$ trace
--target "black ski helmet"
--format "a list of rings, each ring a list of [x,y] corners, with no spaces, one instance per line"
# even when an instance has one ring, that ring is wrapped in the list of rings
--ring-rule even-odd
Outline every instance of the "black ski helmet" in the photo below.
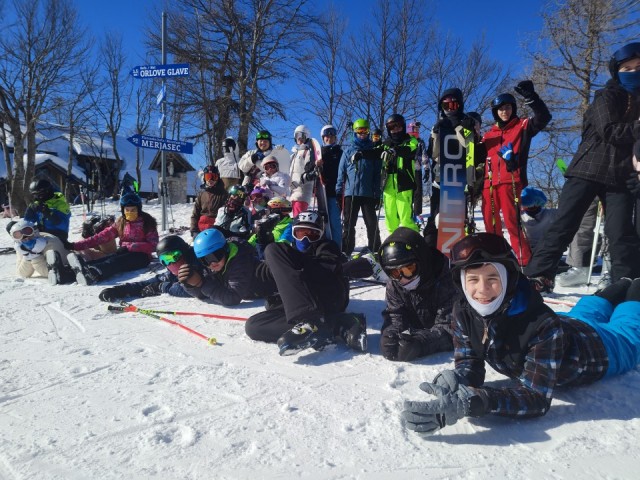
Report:
[[[381,246],[380,255],[380,263],[383,268],[391,268],[404,266],[412,263],[419,262],[417,247],[406,242],[394,241]]]
[[[157,246],[156,251],[158,255],[166,252],[179,251],[184,255],[189,251],[189,247],[185,240],[181,237],[177,235],[169,235],[158,242]]]
[[[520,271],[520,267],[513,251],[509,243],[501,236],[485,232],[479,232],[465,237],[454,244],[451,249],[451,271],[454,283],[462,291],[460,271],[474,265],[480,265],[491,262],[499,263],[505,266],[508,276],[508,284],[506,288],[507,295],[513,294],[515,290],[519,276]]]
[[[620,64],[626,61],[636,57],[640,58],[640,42],[634,42],[626,45],[617,50],[612,56],[609,62],[609,70],[612,78],[617,81],[619,80],[618,71]]]
[[[517,115],[517,104],[516,100],[514,96],[508,93],[504,93],[499,95],[492,101],[491,105],[491,109],[493,117],[496,122],[503,122],[500,118],[497,113],[498,108],[506,104],[511,104],[513,109],[511,119]]]
[[[222,145],[223,149],[225,153],[229,153],[234,152],[236,147],[236,143],[234,139],[230,137],[228,137],[223,140]]]
[[[399,114],[395,113],[390,115],[385,122],[385,126],[387,130],[388,135],[392,140],[396,141],[400,140],[406,136],[406,122],[404,117]],[[389,129],[390,126],[396,123],[400,123],[402,127],[402,132],[398,134],[399,133],[392,134]]]
[[[325,225],[323,217],[317,211],[313,210],[308,210],[299,213],[293,220],[292,227],[301,226],[308,226],[315,227],[323,231]]]
[[[52,184],[48,180],[44,179],[39,179],[31,182],[29,186],[29,191],[31,195],[35,200],[40,201],[44,201],[49,199],[53,197],[54,191]]]

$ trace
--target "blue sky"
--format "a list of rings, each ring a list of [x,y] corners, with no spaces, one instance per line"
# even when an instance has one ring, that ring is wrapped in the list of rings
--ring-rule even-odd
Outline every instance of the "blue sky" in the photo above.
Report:
[[[539,14],[541,7],[539,0],[527,0],[519,2],[516,10],[513,0],[499,0],[480,2],[466,2],[454,6],[453,2],[439,0],[429,13],[444,31],[448,30],[462,38],[467,47],[485,34],[492,55],[510,65],[515,75],[523,70],[523,65],[520,44],[524,39],[542,29],[542,20]],[[82,21],[99,36],[105,31],[116,31],[121,32],[132,62],[131,67],[144,64],[144,31],[149,27],[157,26],[159,32],[162,20],[158,12],[166,4],[164,0],[110,0],[102,2],[96,2],[88,0],[76,0],[79,14]],[[336,2],[349,19],[349,25],[356,30],[368,19],[362,12],[369,12],[373,0],[348,0],[344,2]],[[268,127],[277,135],[281,132],[293,131],[295,124]],[[314,2],[319,13],[328,5],[329,1],[322,0]],[[311,120],[308,124],[314,134],[319,136],[320,126]],[[283,143],[289,147],[291,138],[275,138],[276,143]],[[167,62],[172,63],[171,56]]]

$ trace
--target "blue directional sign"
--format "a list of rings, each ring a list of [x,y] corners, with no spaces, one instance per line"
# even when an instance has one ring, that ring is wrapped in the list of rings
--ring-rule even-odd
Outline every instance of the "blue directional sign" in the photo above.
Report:
[[[135,78],[143,79],[146,78],[158,78],[173,77],[188,76],[190,64],[162,64],[160,65],[149,65],[135,66],[129,73]]]
[[[144,135],[136,134],[126,139],[137,147],[160,150],[171,151],[186,154],[193,154],[193,144],[188,142]]]

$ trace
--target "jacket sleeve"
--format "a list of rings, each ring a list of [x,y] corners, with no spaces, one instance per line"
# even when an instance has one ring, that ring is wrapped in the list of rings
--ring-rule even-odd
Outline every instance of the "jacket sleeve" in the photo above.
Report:
[[[190,233],[194,234],[199,232],[198,223],[201,213],[201,194],[197,194],[195,199],[191,217],[190,224]]]
[[[335,190],[338,195],[345,194],[344,187],[345,178],[347,174],[346,170],[348,149],[345,149],[342,154],[339,164],[338,171],[336,186]]]
[[[245,173],[245,174],[249,172],[254,165],[251,159],[252,154],[255,153],[255,150],[248,150],[240,159],[238,163],[239,168]]]
[[[110,241],[118,237],[118,231],[116,226],[114,223],[97,234],[85,239],[75,242],[74,243],[74,250],[83,250],[99,246]]]
[[[544,101],[536,94],[533,98],[527,105],[532,109],[534,114],[527,127],[529,135],[532,137],[534,136],[546,127],[551,120],[552,116]]]
[[[152,229],[145,233],[145,237],[144,240],[132,242],[122,242],[122,246],[126,246],[129,251],[134,252],[138,252],[145,253],[151,256],[156,250],[157,245],[159,241],[159,235],[157,229]]]
[[[486,373],[483,352],[476,352],[473,348],[469,337],[465,329],[461,316],[465,315],[458,303],[455,303],[453,310],[453,338],[454,352],[455,370],[458,377],[463,379],[466,385],[474,387],[481,387],[484,382]]]

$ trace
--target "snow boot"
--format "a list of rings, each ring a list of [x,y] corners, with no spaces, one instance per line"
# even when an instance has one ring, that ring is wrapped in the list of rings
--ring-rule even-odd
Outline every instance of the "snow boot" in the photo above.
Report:
[[[50,284],[54,286],[63,283],[63,271],[64,267],[60,253],[55,250],[48,250],[45,254],[45,258],[47,266],[48,272],[48,280]]]
[[[319,322],[320,326],[310,322],[301,322],[297,324],[292,328],[286,332],[278,339],[277,344],[280,356],[294,355],[305,349],[312,348],[320,350],[331,342],[331,337],[322,317]]]
[[[346,313],[331,314],[331,319],[334,323],[334,330],[335,336],[342,339],[348,347],[361,352],[366,352],[367,348],[367,339],[366,316],[361,313]]]
[[[563,287],[569,287],[582,286],[586,285],[588,275],[589,267],[571,267],[569,270],[561,274],[556,277],[556,282],[558,286]]]
[[[76,276],[76,282],[80,285],[90,286],[101,280],[102,272],[96,267],[87,264],[86,261],[78,254],[73,252],[68,254],[67,259]]]
[[[554,280],[548,277],[541,275],[543,276],[531,277],[530,276],[529,281],[533,289],[534,289],[540,293],[552,293],[554,288],[555,284]]]

